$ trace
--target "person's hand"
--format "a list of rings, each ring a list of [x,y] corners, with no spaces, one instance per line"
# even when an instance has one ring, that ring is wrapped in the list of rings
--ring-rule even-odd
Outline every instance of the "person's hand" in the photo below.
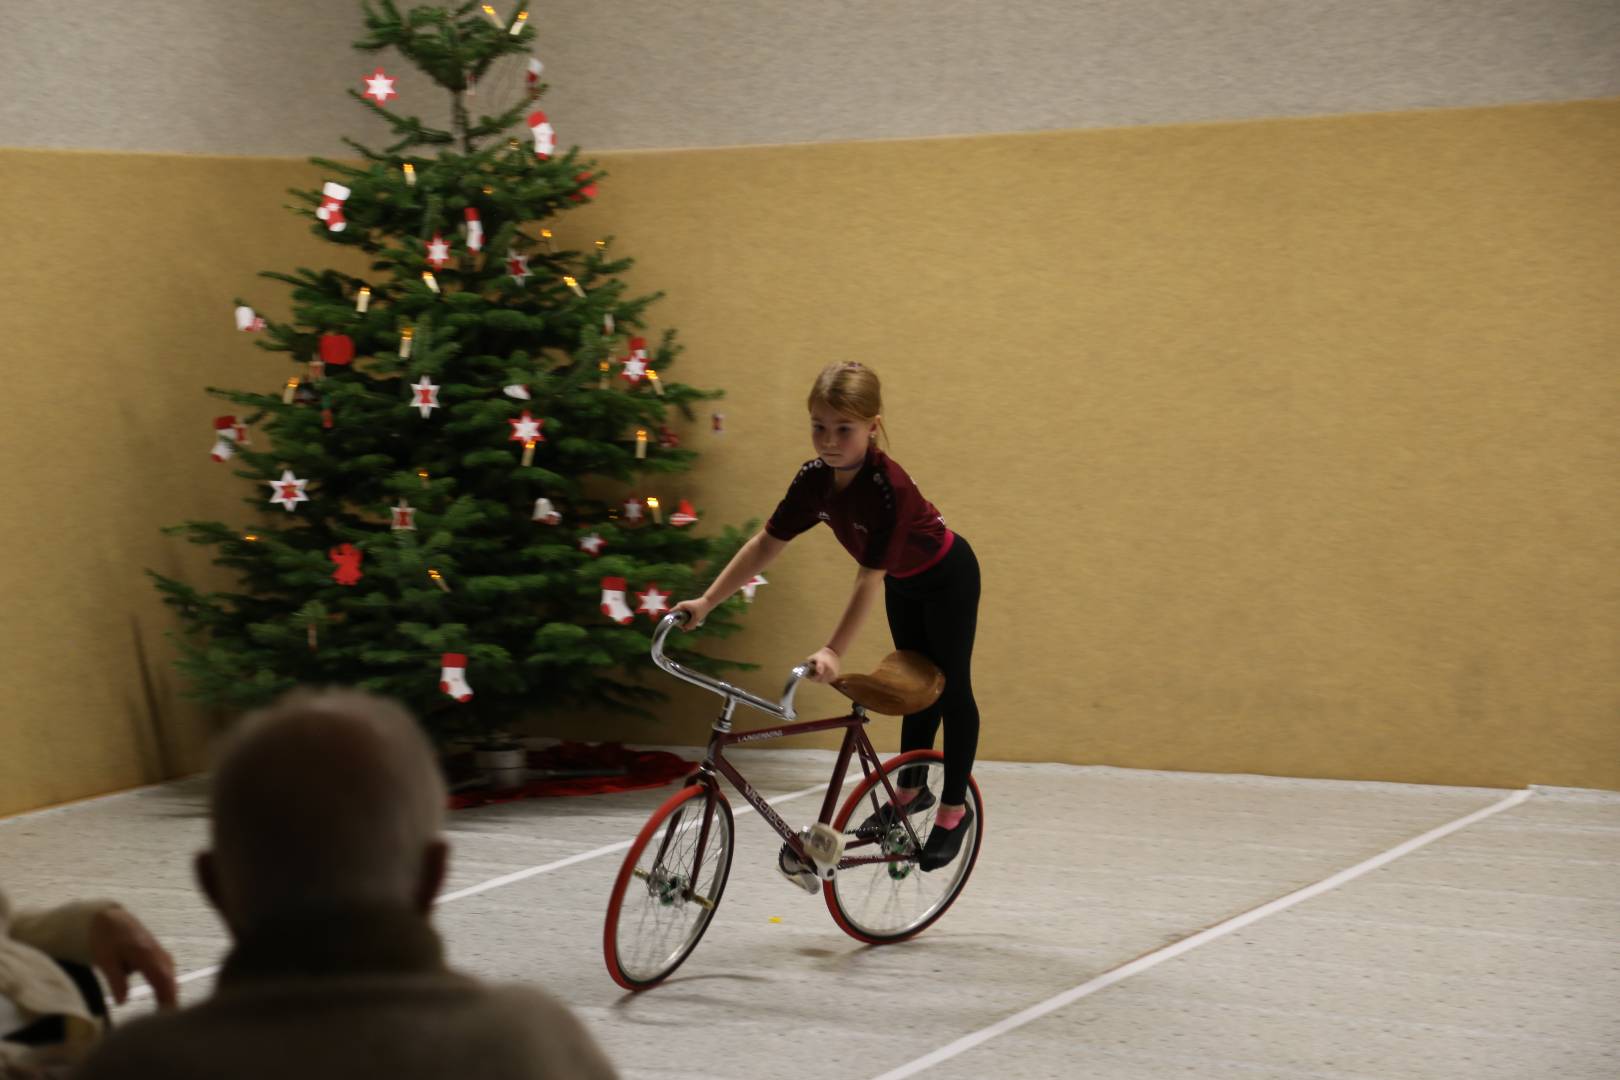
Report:
[[[839,678],[841,667],[839,654],[829,647],[823,647],[809,657],[806,662],[811,668],[810,679],[820,683],[831,683]]]
[[[673,606],[672,611],[684,611],[688,613],[689,617],[687,621],[680,625],[683,631],[689,631],[697,628],[702,625],[713,606],[700,597],[696,599],[682,601]]]
[[[177,1002],[177,986],[173,959],[136,917],[120,906],[112,906],[97,913],[91,922],[90,937],[91,954],[94,965],[106,977],[116,1003],[126,1002],[130,974],[139,973],[149,982],[160,1008],[173,1008]]]

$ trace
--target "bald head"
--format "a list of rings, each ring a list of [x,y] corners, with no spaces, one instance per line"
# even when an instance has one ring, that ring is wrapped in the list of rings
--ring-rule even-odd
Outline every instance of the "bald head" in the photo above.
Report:
[[[443,875],[444,845],[440,837],[446,793],[431,747],[408,712],[395,701],[356,691],[296,691],[244,719],[221,749],[212,784],[212,849],[200,865],[206,889],[236,931],[269,918],[359,906],[414,907],[427,909]]]

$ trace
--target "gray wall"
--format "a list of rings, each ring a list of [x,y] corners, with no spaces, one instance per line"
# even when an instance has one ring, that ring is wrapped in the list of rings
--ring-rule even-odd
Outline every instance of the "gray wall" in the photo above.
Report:
[[[545,102],[562,142],[598,150],[710,146],[1008,132],[1580,99],[1620,95],[1620,0],[854,0],[606,0],[587,3],[535,3],[533,16],[553,90]],[[340,134],[377,142],[382,126],[344,95],[377,61],[347,47],[360,30],[359,5],[348,0],[123,0],[0,0],[0,145],[230,154],[298,155],[341,152]],[[444,112],[436,92],[404,84],[398,106],[437,121]],[[515,62],[488,94],[516,94],[520,65]],[[385,54],[391,74],[404,69]]]

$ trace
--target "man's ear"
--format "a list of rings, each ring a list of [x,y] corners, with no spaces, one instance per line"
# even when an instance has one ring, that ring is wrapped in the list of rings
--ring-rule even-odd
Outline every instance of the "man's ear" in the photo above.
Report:
[[[414,902],[418,911],[425,915],[430,911],[444,883],[447,873],[449,844],[441,838],[429,842],[425,847]]]

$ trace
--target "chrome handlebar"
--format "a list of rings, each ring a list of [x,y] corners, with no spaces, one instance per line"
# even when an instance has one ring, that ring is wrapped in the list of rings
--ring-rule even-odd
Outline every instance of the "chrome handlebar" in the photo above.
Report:
[[[691,670],[665,655],[663,649],[665,640],[672,629],[690,619],[690,612],[676,611],[665,616],[660,622],[652,640],[651,657],[657,666],[674,677],[791,722],[797,719],[794,703],[794,698],[799,682],[811,673],[808,663],[794,666],[779,702],[772,702],[720,680]]]

